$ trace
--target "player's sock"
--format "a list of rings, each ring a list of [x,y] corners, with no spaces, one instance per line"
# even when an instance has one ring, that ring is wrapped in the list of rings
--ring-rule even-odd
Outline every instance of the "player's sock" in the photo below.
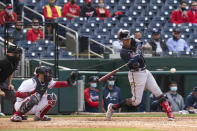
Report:
[[[117,104],[115,104],[111,107],[115,110],[119,108],[127,106],[131,106],[131,102],[129,98],[126,99]],[[130,104],[129,105],[129,103],[130,103]]]
[[[168,116],[169,117],[175,118],[174,117],[172,114],[172,110],[168,102],[169,101],[163,101],[161,104],[165,111]]]
[[[22,117],[22,114],[18,111],[13,114],[15,114],[21,117]]]

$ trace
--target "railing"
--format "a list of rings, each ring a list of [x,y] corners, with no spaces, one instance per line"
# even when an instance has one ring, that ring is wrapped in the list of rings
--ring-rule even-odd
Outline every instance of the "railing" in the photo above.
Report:
[[[75,34],[76,44],[76,57],[78,60],[79,56],[79,43],[78,36],[78,32],[77,32],[74,30],[61,24],[59,24],[57,25],[65,29],[74,33]],[[63,36],[62,35],[62,37],[63,37]],[[61,38],[61,37],[60,36],[60,38]]]
[[[114,53],[113,49],[104,45],[101,43],[92,39],[89,39],[88,46],[88,59],[90,59],[90,55],[91,53],[101,58],[103,58],[105,57],[91,50],[90,47],[93,41],[94,44],[97,44],[103,47],[104,49],[104,53],[106,49],[110,50],[112,54],[113,53]]]

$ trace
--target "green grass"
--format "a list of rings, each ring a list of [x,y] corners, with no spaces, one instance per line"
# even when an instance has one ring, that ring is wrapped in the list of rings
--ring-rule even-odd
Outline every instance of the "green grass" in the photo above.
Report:
[[[13,129],[5,129],[1,130],[0,128],[0,131],[163,131],[161,130],[145,129],[141,129],[125,128],[83,128],[73,129],[67,128],[69,129],[19,129],[21,130]]]

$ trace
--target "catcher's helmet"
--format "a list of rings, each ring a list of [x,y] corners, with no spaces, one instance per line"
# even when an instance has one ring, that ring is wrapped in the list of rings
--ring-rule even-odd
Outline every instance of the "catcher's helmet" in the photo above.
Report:
[[[36,75],[40,74],[44,74],[44,76],[45,82],[49,82],[52,78],[52,72],[50,67],[44,66],[38,66],[40,67],[36,67],[35,72]],[[47,73],[48,73],[48,74],[47,75]]]
[[[48,72],[51,72],[51,68],[46,66],[40,66],[38,67],[37,67],[35,72],[37,73],[35,74],[40,74],[38,73],[43,74],[44,74]]]
[[[96,76],[91,76],[88,78],[88,82],[97,82],[98,81],[98,77]]]

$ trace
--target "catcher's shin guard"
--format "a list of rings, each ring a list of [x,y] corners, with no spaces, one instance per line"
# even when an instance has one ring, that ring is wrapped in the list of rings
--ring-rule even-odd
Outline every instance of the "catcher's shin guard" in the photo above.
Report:
[[[57,96],[53,93],[52,94],[48,94],[47,96],[48,104],[38,113],[40,114],[39,117],[41,121],[45,121],[52,120],[50,118],[45,116],[45,115],[55,104],[57,100]]]
[[[40,99],[40,94],[38,93],[33,94],[31,97],[30,95],[30,99],[28,99],[22,104],[20,108],[15,114],[19,115],[20,116],[24,115],[26,113],[32,109],[35,104],[36,106],[39,102],[41,98]]]

